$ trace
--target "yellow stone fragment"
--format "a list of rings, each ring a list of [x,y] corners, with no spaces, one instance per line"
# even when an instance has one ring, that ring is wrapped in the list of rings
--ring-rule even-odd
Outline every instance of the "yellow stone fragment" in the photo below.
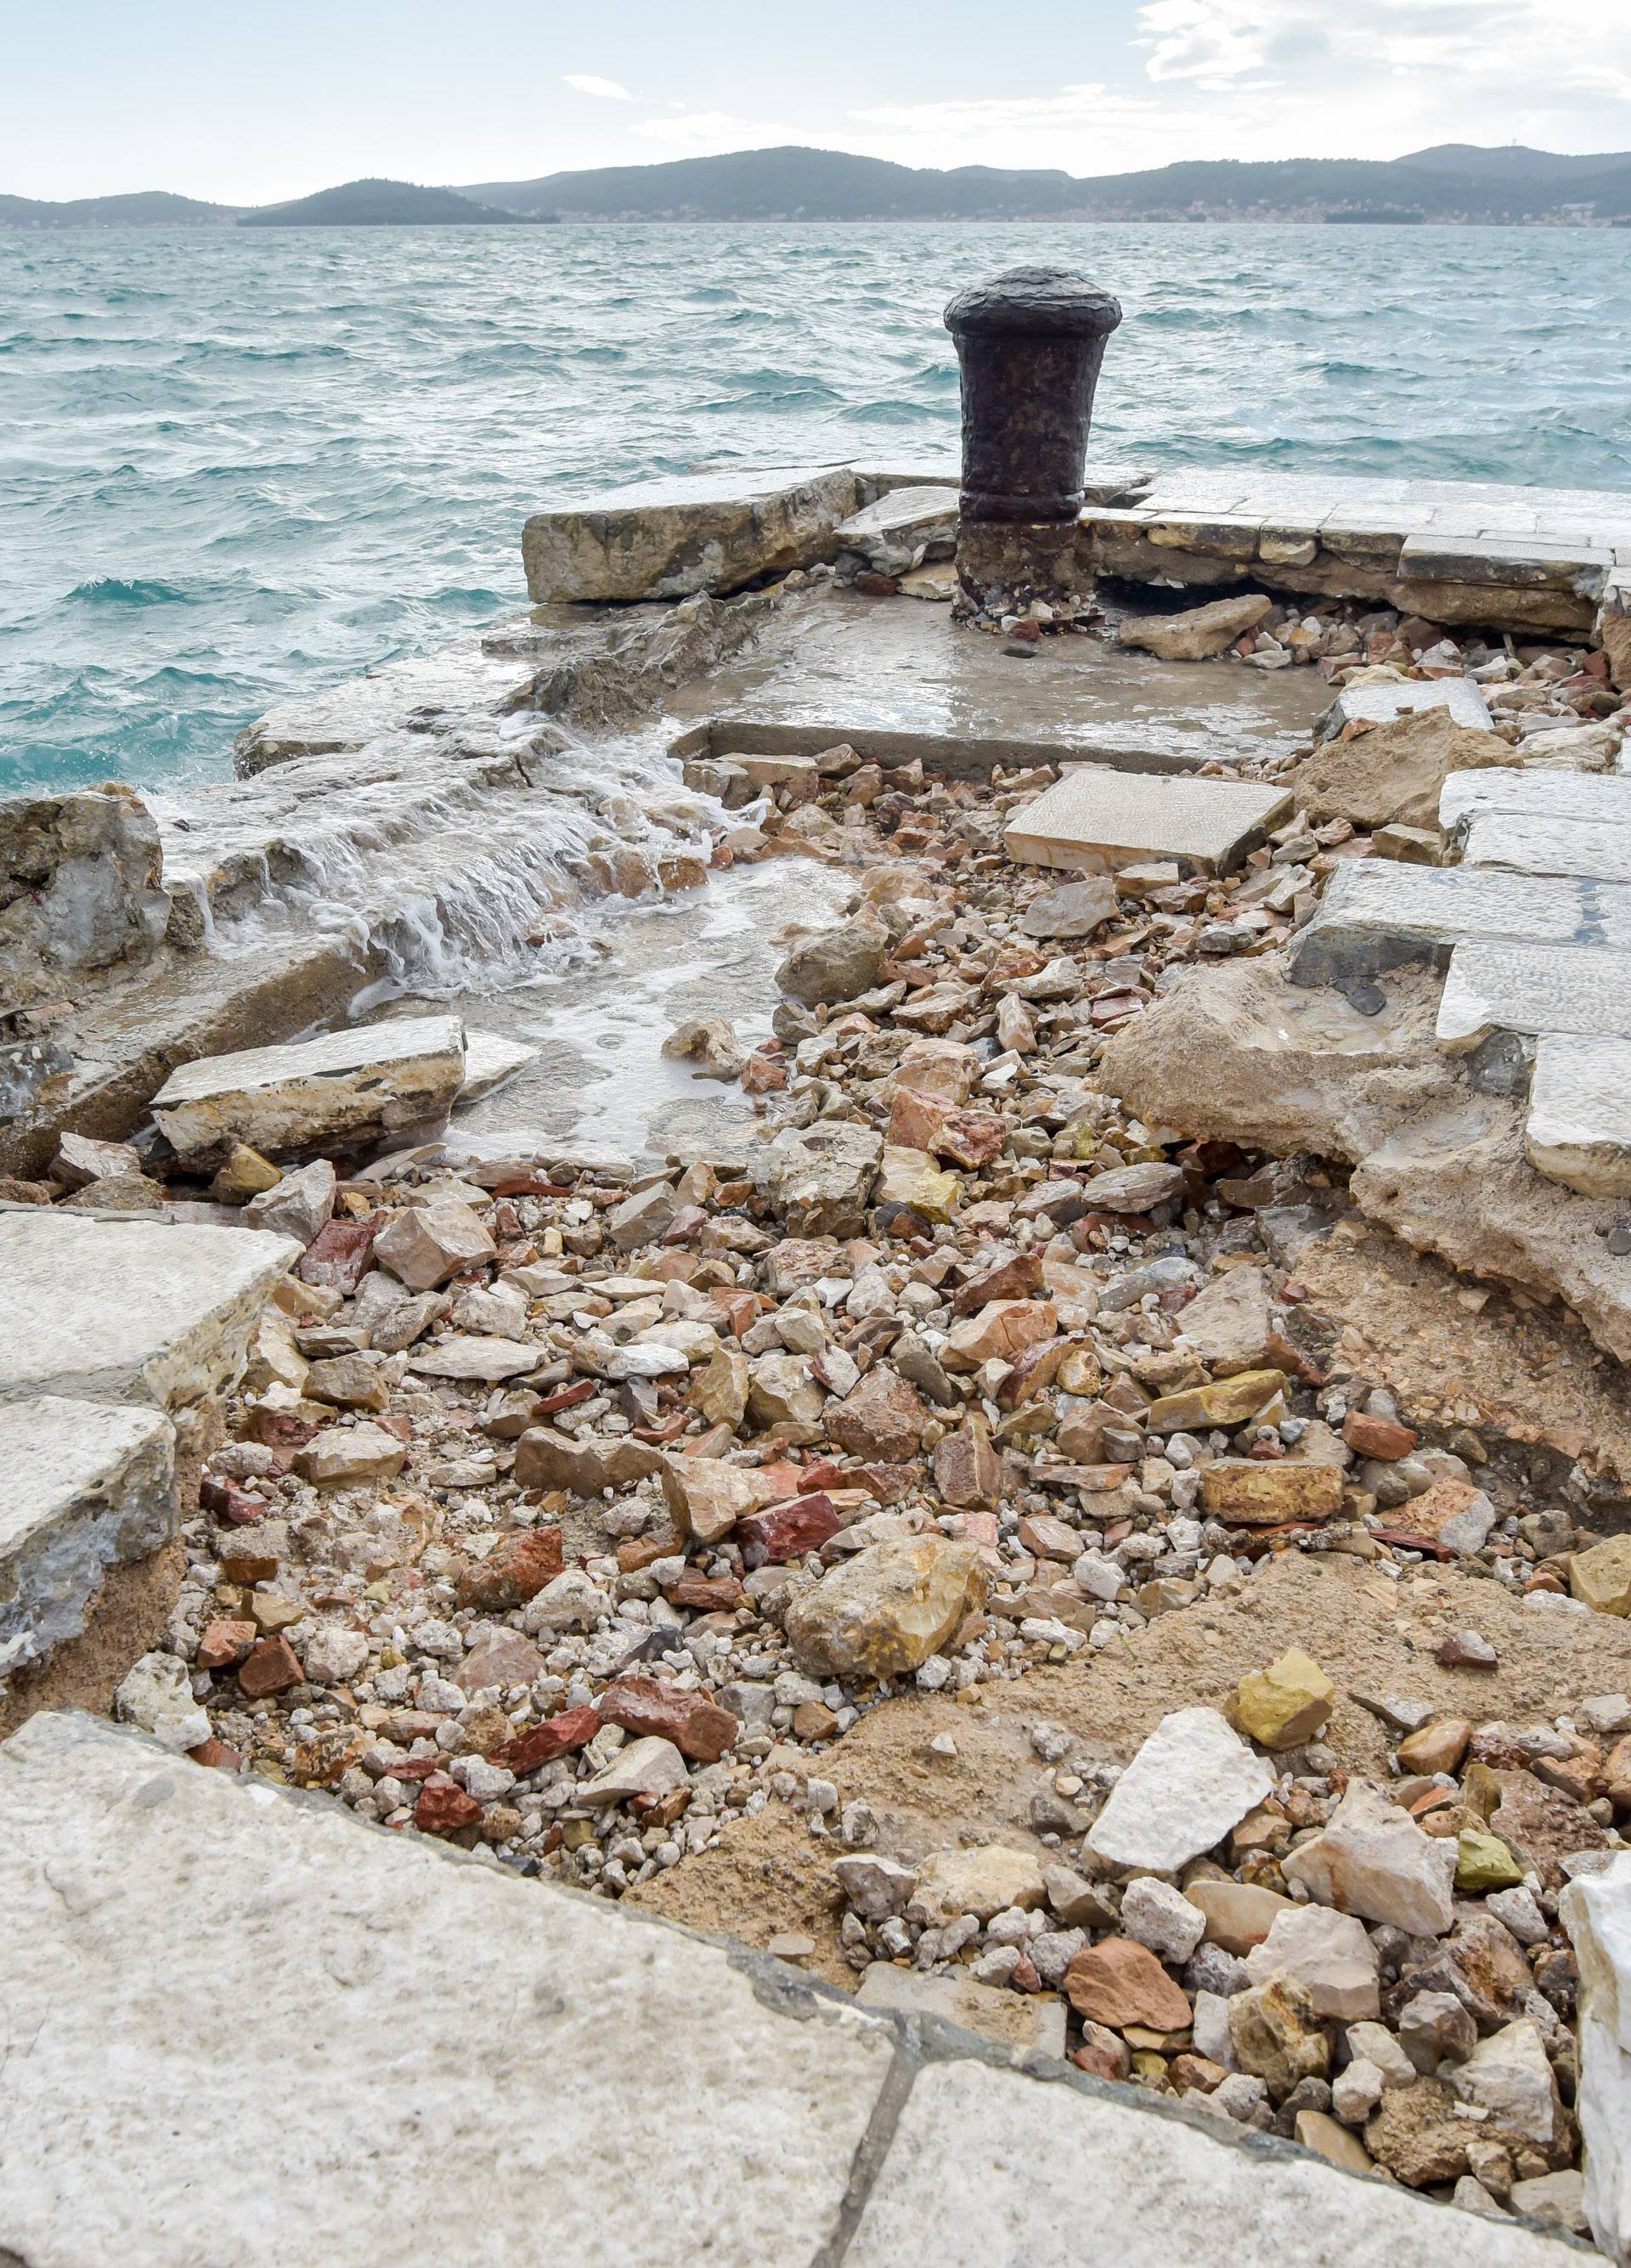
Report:
[[[1623,1617],[1631,1612],[1631,1535],[1614,1535],[1573,1556],[1570,1566],[1570,1588],[1574,1596],[1597,1611]]]
[[[1291,1748],[1313,1738],[1327,1722],[1335,1697],[1334,1684],[1308,1653],[1292,1647],[1262,1671],[1248,1675],[1240,1681],[1227,1711],[1236,1728],[1270,1749]]]
[[[1215,1428],[1232,1429],[1246,1423],[1272,1403],[1287,1383],[1280,1370],[1247,1371],[1207,1386],[1162,1397],[1151,1405],[1146,1417],[1149,1431],[1157,1432],[1204,1432]]]

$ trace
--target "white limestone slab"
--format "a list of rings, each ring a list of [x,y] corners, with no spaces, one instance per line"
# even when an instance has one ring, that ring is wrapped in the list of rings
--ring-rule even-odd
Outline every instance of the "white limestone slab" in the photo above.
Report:
[[[536,602],[622,602],[681,598],[703,591],[728,593],[764,574],[807,565],[830,556],[833,533],[861,504],[860,486],[853,469],[842,466],[714,471],[630,484],[529,518],[523,527],[522,551],[529,595]]]
[[[1473,729],[1489,730],[1494,723],[1481,688],[1470,678],[1446,678],[1435,680],[1359,683],[1344,686],[1324,722],[1324,737],[1333,738],[1349,723],[1385,724],[1405,716],[1443,708],[1457,724]]]
[[[1485,770],[1459,771],[1446,777],[1441,793],[1438,821],[1447,834],[1452,834],[1465,822],[1484,813],[1504,813],[1531,819],[1586,821],[1603,825],[1631,826],[1631,777],[1500,767]]]
[[[1543,946],[1489,943],[1458,946],[1450,959],[1435,1026],[1439,1043],[1456,1053],[1469,1050],[1499,1030],[1532,1036],[1551,1033],[1612,1039],[1631,1034],[1631,952],[1587,946]]]
[[[1522,534],[1443,534],[1429,531],[1410,536],[1402,548],[1399,572],[1411,579],[1484,583],[1505,588],[1549,588],[1594,598],[1599,595],[1613,557],[1609,549],[1587,543],[1561,541]]]
[[[1543,875],[1570,875],[1618,883],[1631,883],[1631,824],[1596,819],[1545,816],[1494,811],[1479,814],[1469,819],[1460,843],[1460,861],[1464,865],[1496,867]]]
[[[33,1660],[80,1633],[107,1566],[142,1557],[159,1549],[173,1531],[177,1513],[173,1426],[156,1410],[44,1396],[0,1403],[0,1688],[10,1649]]]
[[[1069,767],[1059,781],[1011,818],[1003,836],[1007,855],[1015,860],[1090,871],[1107,871],[1149,858],[1177,858],[1199,873],[1222,873],[1236,865],[1292,804],[1288,792],[1253,782],[1188,778],[1114,770],[1107,766],[1084,764]]]
[[[1434,868],[1377,859],[1346,861],[1332,877],[1317,913],[1295,940],[1290,974],[1299,984],[1339,983],[1418,959],[1443,960],[1450,949],[1463,943],[1487,942],[1561,946],[1588,942],[1631,952],[1631,887],[1565,876],[1519,875],[1497,868],[1460,865]]]
[[[208,1159],[242,1141],[272,1159],[292,1155],[331,1141],[373,1139],[435,1119],[455,1101],[466,1075],[464,1028],[457,1017],[439,1014],[347,1027],[305,1042],[199,1059],[173,1071],[151,1103],[155,1120],[182,1158]]]
[[[1585,2148],[1585,2210],[1600,2251],[1622,2266],[1631,2260],[1631,1856],[1619,1855],[1599,1872],[1570,1881],[1561,1895],[1560,1910],[1579,1965],[1582,1984],[1579,2027],[1580,2081],[1576,2102]]]
[[[1531,1166],[1546,1177],[1592,1197],[1631,1196],[1631,1039],[1588,1037],[1550,1032],[1538,1041],[1525,1125],[1525,1153]]]
[[[547,2261],[555,2268],[801,2268],[837,2255],[850,2173],[894,2060],[896,2034],[885,2021],[659,1922],[358,1822],[338,1803],[302,1799],[164,1755],[151,1742],[87,1718],[38,1714],[0,1753],[0,2067],[5,2071],[6,2148],[0,2155],[0,2250],[41,2268],[118,2262],[120,2268],[415,2268],[441,2259],[493,2268]]]
[[[174,1415],[225,1389],[245,1363],[250,1331],[273,1287],[301,1252],[289,1238],[251,1230],[100,1219],[92,1213],[32,1206],[0,1214],[0,1404],[50,1394],[84,1401],[145,1403]]]
[[[1279,2144],[1240,2145],[1220,2114],[1166,2115],[1139,2107],[1127,2090],[1044,2084],[1020,2074],[961,2061],[937,2064],[919,2073],[845,2256],[845,2268],[1084,2268],[1086,2264],[1113,2261],[1118,2268],[1192,2268],[1215,2260],[1239,2268],[1560,2268],[1557,2246],[1530,2230],[1443,2208],[1397,2185],[1356,2179],[1311,2154]]]

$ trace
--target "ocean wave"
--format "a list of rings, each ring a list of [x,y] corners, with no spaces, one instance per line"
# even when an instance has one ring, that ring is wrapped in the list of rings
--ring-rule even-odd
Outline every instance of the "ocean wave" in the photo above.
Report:
[[[161,581],[102,578],[77,585],[66,594],[69,600],[92,604],[134,606],[145,608],[173,604],[187,605],[196,603],[187,592]]]

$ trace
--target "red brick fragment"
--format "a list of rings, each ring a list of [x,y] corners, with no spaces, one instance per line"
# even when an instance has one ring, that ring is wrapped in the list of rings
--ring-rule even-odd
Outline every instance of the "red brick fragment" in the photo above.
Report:
[[[1411,1454],[1418,1445],[1420,1435],[1413,1429],[1390,1420],[1356,1411],[1349,1412],[1342,1428],[1342,1440],[1360,1455],[1392,1462]]]
[[[601,1718],[638,1736],[655,1735],[671,1741],[688,1758],[705,1763],[715,1763],[733,1746],[740,1730],[740,1720],[729,1711],[699,1693],[660,1680],[636,1675],[620,1678],[601,1696],[597,1705]]]
[[[438,1773],[424,1782],[415,1807],[415,1825],[423,1832],[434,1835],[450,1836],[479,1824],[483,1816],[481,1806],[447,1776]]]
[[[843,1525],[828,1495],[817,1491],[739,1520],[734,1533],[746,1566],[750,1571],[769,1564],[779,1564],[820,1549]]]
[[[262,1638],[255,1645],[238,1669],[239,1682],[244,1695],[252,1700],[277,1695],[304,1681],[304,1670],[288,1641],[280,1636]]]
[[[196,1666],[202,1670],[214,1671],[236,1666],[246,1659],[256,1643],[256,1628],[253,1622],[216,1619],[206,1627],[200,1640]]]
[[[495,1760],[507,1766],[520,1777],[584,1746],[601,1730],[602,1719],[593,1705],[561,1711],[495,1751]]]
[[[372,1263],[372,1248],[382,1219],[376,1216],[362,1221],[332,1219],[324,1226],[297,1264],[296,1274],[308,1285],[328,1286],[351,1294]]]

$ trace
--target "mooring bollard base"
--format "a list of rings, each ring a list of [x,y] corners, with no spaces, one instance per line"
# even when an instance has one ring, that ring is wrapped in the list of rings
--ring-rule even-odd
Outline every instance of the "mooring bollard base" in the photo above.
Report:
[[[1094,571],[1078,554],[1076,522],[963,522],[956,551],[959,588],[953,610],[956,618],[998,628],[1006,618],[1030,615],[1063,628],[1096,613]],[[1038,607],[1048,609],[1047,618],[1035,614]]]

